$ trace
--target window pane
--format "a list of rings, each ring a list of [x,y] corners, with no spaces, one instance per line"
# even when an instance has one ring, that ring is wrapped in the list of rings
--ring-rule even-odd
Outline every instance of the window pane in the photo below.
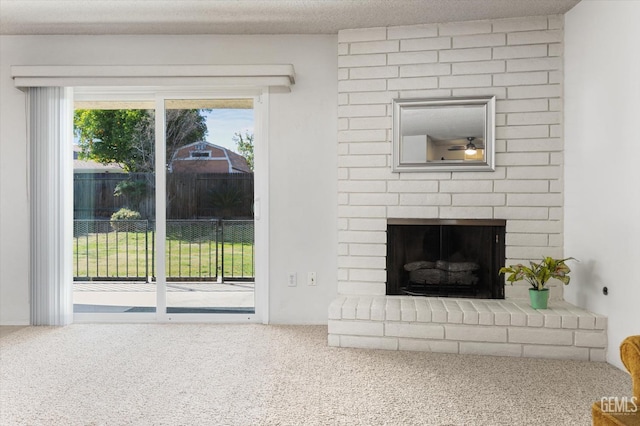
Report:
[[[253,107],[251,99],[219,99],[215,100],[166,100],[167,186],[166,196],[167,210],[166,268],[167,274],[167,313],[254,313],[254,240],[253,201],[254,197],[253,152]]]
[[[155,116],[153,110],[119,109],[76,109],[74,116],[74,225],[73,248],[74,292],[74,313],[88,313],[155,312],[156,288],[154,281],[155,177],[155,139],[154,130]]]

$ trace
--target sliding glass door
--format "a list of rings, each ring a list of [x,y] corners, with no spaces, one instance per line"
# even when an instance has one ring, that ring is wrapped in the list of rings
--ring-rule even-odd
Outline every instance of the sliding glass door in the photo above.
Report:
[[[256,264],[260,265],[256,241],[256,196],[259,187],[254,180],[254,137],[260,126],[256,124],[254,110],[256,97],[161,96],[154,93],[131,100],[111,98],[77,102],[74,122],[76,139],[74,147],[74,313],[77,320],[157,319],[161,321],[176,320],[256,320]]]
[[[254,199],[253,142],[254,126],[253,99],[164,99],[166,160],[165,175],[166,231],[165,242],[166,314],[211,314],[230,313],[255,314],[255,249],[253,203]]]

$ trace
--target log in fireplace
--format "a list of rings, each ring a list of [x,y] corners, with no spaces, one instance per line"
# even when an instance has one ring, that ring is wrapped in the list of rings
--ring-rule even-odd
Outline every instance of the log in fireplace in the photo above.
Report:
[[[395,295],[401,294],[448,297],[464,297],[500,299],[504,298],[504,285],[497,273],[505,261],[505,237],[506,221],[497,219],[484,220],[480,219],[387,219],[387,278],[386,295]]]

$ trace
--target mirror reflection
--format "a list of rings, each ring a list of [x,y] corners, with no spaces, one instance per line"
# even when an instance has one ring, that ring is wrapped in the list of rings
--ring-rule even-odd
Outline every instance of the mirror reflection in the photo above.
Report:
[[[431,169],[442,170],[493,170],[493,133],[494,97],[488,98],[465,98],[394,100],[394,171],[423,171]]]

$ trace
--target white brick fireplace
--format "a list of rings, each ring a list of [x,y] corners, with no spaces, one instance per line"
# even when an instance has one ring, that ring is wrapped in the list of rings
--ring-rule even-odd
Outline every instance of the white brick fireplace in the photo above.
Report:
[[[339,245],[338,254],[338,298],[329,310],[329,343],[336,346],[355,346],[353,338],[367,336],[367,347],[400,348],[397,342],[387,346],[384,314],[372,341],[372,327],[364,323],[373,321],[373,302],[386,306],[400,296],[386,296],[386,221],[391,218],[442,219],[506,219],[505,251],[507,264],[539,259],[544,255],[563,256],[563,139],[562,114],[563,16],[544,16],[514,19],[436,24],[340,31],[338,38],[338,204]],[[446,172],[392,173],[392,98],[444,98],[465,96],[496,96],[496,167],[494,172]],[[342,317],[344,303],[358,305],[363,299],[362,317]],[[505,288],[507,301],[526,296],[527,287],[523,285]],[[562,288],[552,287],[552,299],[561,304]],[[593,359],[604,359],[602,338],[597,338],[598,355]],[[533,325],[544,332],[544,319],[536,318]],[[567,334],[561,340],[575,343],[576,337]],[[576,357],[590,359],[589,350]],[[507,329],[502,344],[509,343]]]

